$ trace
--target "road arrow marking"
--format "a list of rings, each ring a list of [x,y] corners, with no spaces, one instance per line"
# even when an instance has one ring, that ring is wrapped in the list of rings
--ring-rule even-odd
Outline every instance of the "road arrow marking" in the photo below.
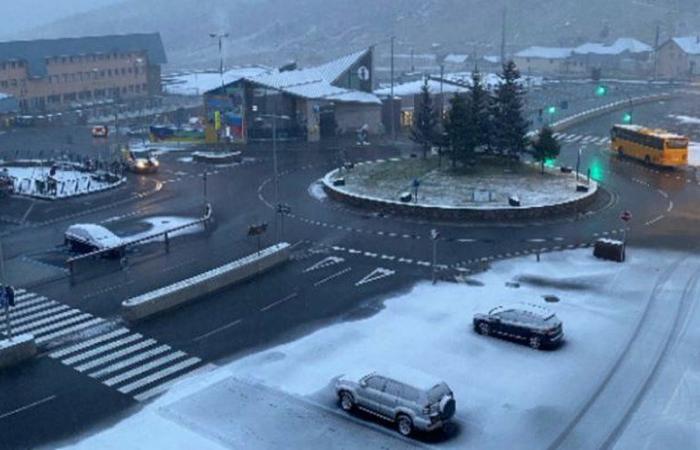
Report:
[[[390,276],[396,273],[395,271],[389,269],[381,268],[381,267],[376,269],[368,275],[356,283],[355,284],[356,287]]]
[[[324,268],[329,267],[343,262],[346,260],[343,258],[334,256],[330,256],[326,258],[309,267],[303,271],[305,273],[310,272]]]

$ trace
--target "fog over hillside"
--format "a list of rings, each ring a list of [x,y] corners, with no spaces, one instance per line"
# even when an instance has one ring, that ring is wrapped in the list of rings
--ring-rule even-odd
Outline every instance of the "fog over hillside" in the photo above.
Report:
[[[388,51],[387,38],[394,33],[398,39],[398,51],[427,51],[439,44],[439,50],[486,54],[498,53],[500,39],[503,7],[507,5],[507,27],[508,49],[513,51],[528,45],[575,45],[588,40],[604,40],[622,36],[631,36],[653,44],[658,25],[663,37],[673,34],[690,34],[700,30],[700,2],[693,0],[496,0],[404,0],[400,1],[346,0],[234,0],[226,2],[215,0],[126,0],[120,4],[62,19],[48,26],[26,31],[25,38],[155,31],[162,33],[172,68],[214,66],[218,57],[216,43],[207,35],[212,32],[228,32],[231,36],[226,43],[227,64],[256,62],[272,64],[291,59],[311,63],[376,43],[379,52]]]

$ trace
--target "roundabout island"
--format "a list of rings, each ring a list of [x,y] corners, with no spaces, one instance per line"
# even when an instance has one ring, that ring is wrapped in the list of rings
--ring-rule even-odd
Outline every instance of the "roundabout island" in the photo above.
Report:
[[[384,160],[367,161],[345,166],[327,173],[322,179],[323,187],[330,198],[353,206],[380,212],[444,220],[488,220],[540,218],[581,212],[594,202],[600,189],[597,183],[584,174],[578,174],[566,167],[546,167],[542,171],[537,164],[526,162],[493,158],[483,158],[473,165],[456,168],[437,157],[426,158],[395,158]]]

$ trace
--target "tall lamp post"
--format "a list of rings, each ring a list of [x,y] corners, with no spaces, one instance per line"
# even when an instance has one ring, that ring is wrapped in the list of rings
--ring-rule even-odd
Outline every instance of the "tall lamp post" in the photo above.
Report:
[[[230,33],[210,33],[209,36],[214,39],[218,39],[218,48],[220,59],[220,64],[219,71],[221,79],[221,87],[224,88],[224,78],[223,74],[224,64],[222,48],[223,43],[223,39],[228,38]]]

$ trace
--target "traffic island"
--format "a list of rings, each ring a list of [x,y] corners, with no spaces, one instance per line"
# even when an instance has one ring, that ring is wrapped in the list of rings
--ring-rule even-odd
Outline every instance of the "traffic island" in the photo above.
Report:
[[[599,192],[598,184],[584,175],[578,175],[571,170],[548,166],[542,174],[539,165],[529,163],[493,160],[460,170],[453,170],[447,161],[441,161],[437,158],[415,159],[395,159],[371,161],[356,164],[351,168],[344,167],[330,172],[321,181],[329,197],[353,206],[387,214],[406,215],[438,220],[497,220],[534,219],[582,213],[594,203]]]
[[[200,163],[205,163],[218,165],[238,163],[242,162],[242,154],[240,151],[232,152],[218,152],[202,151],[192,152],[193,161]]]
[[[35,356],[37,349],[33,334],[22,334],[9,339],[0,340],[0,369],[16,365]]]
[[[290,245],[286,243],[280,243],[212,270],[127,300],[122,303],[122,316],[129,321],[135,321],[144,319],[162,312],[188,303],[202,297],[258,275],[288,261],[290,256]]]

